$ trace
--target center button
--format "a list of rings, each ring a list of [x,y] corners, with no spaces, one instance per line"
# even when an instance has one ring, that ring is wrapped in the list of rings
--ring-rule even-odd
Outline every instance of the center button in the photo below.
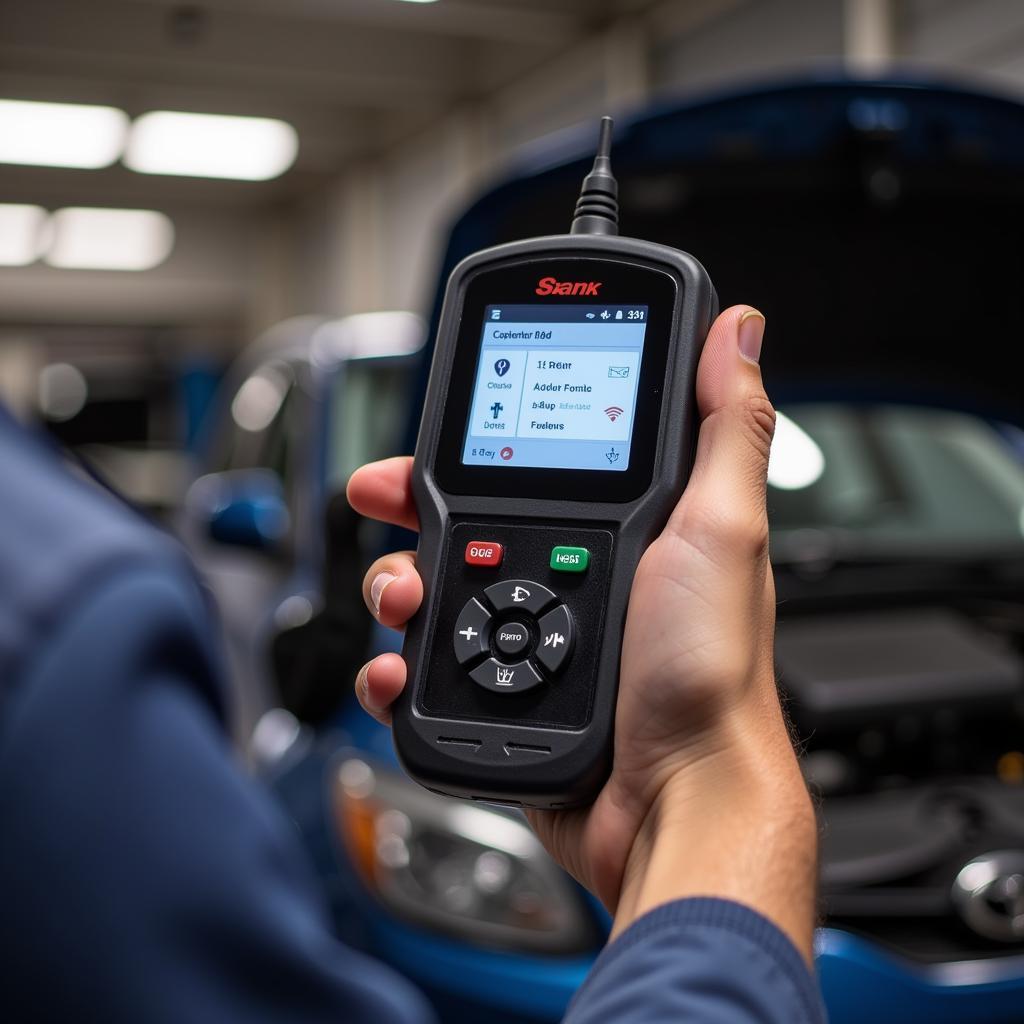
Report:
[[[510,656],[517,656],[526,650],[530,642],[529,634],[525,626],[517,622],[511,622],[497,628],[494,633],[494,645],[500,653]]]

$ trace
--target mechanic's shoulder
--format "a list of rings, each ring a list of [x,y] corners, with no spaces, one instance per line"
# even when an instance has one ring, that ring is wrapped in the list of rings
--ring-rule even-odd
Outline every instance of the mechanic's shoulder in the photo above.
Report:
[[[0,676],[9,678],[27,651],[38,645],[85,593],[113,577],[139,570],[156,569],[201,600],[199,585],[179,544],[103,488],[71,471],[57,452],[4,415],[0,416],[0,457],[7,483],[0,509]]]

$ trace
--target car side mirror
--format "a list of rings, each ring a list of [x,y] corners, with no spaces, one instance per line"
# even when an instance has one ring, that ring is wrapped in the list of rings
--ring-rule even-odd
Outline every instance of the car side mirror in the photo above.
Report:
[[[219,543],[264,551],[272,551],[278,548],[286,538],[290,525],[290,518],[280,479],[270,471],[256,469],[213,474],[196,481],[189,496],[201,522],[205,522],[210,537]]]

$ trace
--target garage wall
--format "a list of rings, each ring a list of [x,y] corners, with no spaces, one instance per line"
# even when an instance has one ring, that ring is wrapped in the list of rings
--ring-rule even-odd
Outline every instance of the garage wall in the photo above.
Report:
[[[660,92],[713,88],[747,78],[751,79],[795,70],[822,63],[840,64],[843,56],[843,12],[842,3],[818,0],[762,0],[752,3],[745,3],[694,30],[656,39],[653,46],[652,65],[655,88]]]
[[[910,64],[972,76],[1016,93],[1024,92],[1024,4],[1016,0],[906,0],[900,9],[897,23],[899,55]]]
[[[438,240],[491,164],[485,150],[492,134],[484,128],[477,108],[467,107],[446,118],[437,128],[414,139],[391,158],[368,167],[365,172],[375,180],[379,216],[375,225],[380,237],[373,248],[376,276],[360,293],[349,296],[352,306],[372,296],[378,308],[425,309],[440,256]]]

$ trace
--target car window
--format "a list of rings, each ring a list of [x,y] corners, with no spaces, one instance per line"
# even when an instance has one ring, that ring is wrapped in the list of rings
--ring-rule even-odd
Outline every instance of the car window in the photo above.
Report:
[[[411,387],[411,364],[404,360],[365,359],[349,361],[337,374],[331,396],[331,419],[328,458],[328,484],[331,490],[341,489],[354,470],[364,463],[397,454],[397,443],[403,432],[408,414],[409,391]]]
[[[275,360],[263,364],[247,376],[232,395],[227,412],[225,425],[212,470],[217,471],[262,468],[273,468],[281,474],[283,464],[282,441],[290,395],[295,385],[294,371],[286,362]]]
[[[781,408],[769,473],[769,511],[774,534],[783,544],[799,531],[826,530],[840,537],[844,553],[854,556],[955,555],[1024,550],[1024,465],[1007,439],[1009,435],[977,417],[962,412],[901,406],[860,406],[824,403]]]

